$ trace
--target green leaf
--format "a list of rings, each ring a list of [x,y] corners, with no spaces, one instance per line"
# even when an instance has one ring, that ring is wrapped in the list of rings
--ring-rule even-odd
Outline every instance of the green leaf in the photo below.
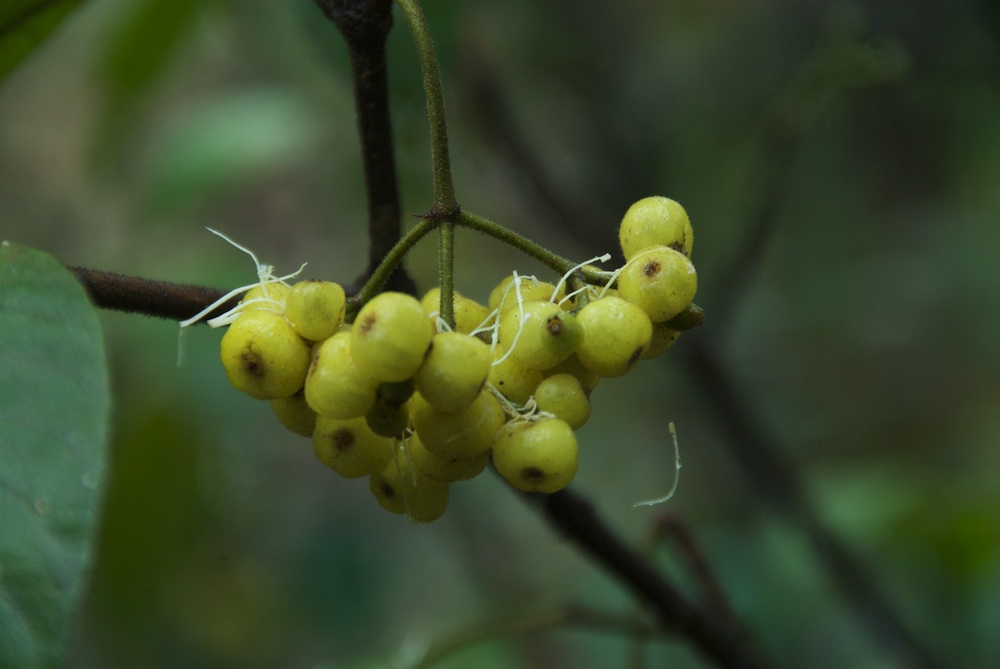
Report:
[[[81,0],[5,0],[0,5],[0,78],[5,77],[22,60],[27,56],[49,35],[68,13],[78,5]]]
[[[59,666],[72,628],[72,620],[92,559],[91,549],[96,532],[97,510],[103,488],[109,400],[108,378],[99,321],[82,287],[68,271],[47,254],[3,242],[0,246],[0,520],[0,667],[34,668]]]
[[[127,4],[127,10],[115,32],[103,47],[102,73],[110,89],[114,106],[128,103],[148,89],[162,71],[184,35],[195,25],[195,19],[206,3],[195,0],[144,0]]]

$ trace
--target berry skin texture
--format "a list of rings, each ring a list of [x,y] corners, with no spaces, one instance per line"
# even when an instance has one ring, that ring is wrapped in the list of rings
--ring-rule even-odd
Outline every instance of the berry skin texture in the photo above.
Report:
[[[578,444],[572,429],[566,422],[555,417],[533,421],[512,423],[506,426],[494,446],[492,453],[493,464],[504,479],[517,489],[530,492],[553,493],[567,486],[575,476],[578,464]]]
[[[240,301],[242,311],[261,310],[271,311],[280,314],[284,313],[286,303],[291,291],[290,287],[282,283],[270,282],[265,286],[257,285],[246,292]]]
[[[681,332],[672,329],[667,326],[666,322],[653,323],[653,330],[651,342],[649,349],[643,354],[642,359],[652,359],[657,357],[669,350],[680,336]]]
[[[517,293],[512,283],[515,278],[511,275],[506,277],[492,290],[488,300],[488,308],[490,312],[497,310],[499,320],[510,308],[516,308],[518,304]],[[550,301],[557,288],[554,284],[527,277],[521,277],[520,284],[520,290],[522,302],[539,301]],[[565,296],[565,289],[561,287],[556,296],[555,303]]]
[[[614,377],[623,375],[630,371],[650,346],[652,334],[652,325],[647,314],[637,305],[617,297],[606,297],[587,303],[577,315],[577,319],[587,333],[583,343],[577,351],[578,358],[586,367],[602,377]]]
[[[655,246],[668,246],[690,257],[693,247],[694,236],[689,218],[683,207],[675,201],[660,195],[641,199],[633,204],[626,212],[619,227],[619,240],[626,260],[630,260],[643,251]]]
[[[512,355],[507,357],[497,364],[492,364],[488,378],[489,383],[508,399],[512,402],[523,405],[527,402],[543,378],[542,372],[525,367],[518,359]]]
[[[318,414],[341,419],[358,418],[369,412],[375,404],[379,383],[362,372],[355,363],[351,351],[350,332],[338,332],[324,342],[314,354],[305,383],[305,398],[310,407]]]
[[[500,403],[489,391],[484,389],[470,405],[458,412],[452,413],[443,412],[434,408],[417,393],[411,400],[409,406],[413,426],[427,450],[444,459],[459,459],[476,457],[489,450],[499,429],[503,426],[506,417]]]
[[[455,331],[468,334],[485,324],[489,316],[489,311],[486,306],[456,292],[453,296],[453,311],[456,323]],[[429,290],[420,301],[426,315],[437,317],[440,312],[440,288],[436,287]]]
[[[394,406],[386,403],[378,398],[370,411],[364,416],[368,426],[375,434],[386,437],[397,437],[409,426],[409,413],[406,406]]]
[[[406,442],[405,450],[413,466],[418,472],[438,481],[449,482],[472,479],[480,474],[484,470],[489,458],[488,452],[471,458],[442,458],[428,451],[420,439],[418,434],[414,433]]]
[[[589,396],[600,380],[601,377],[581,363],[577,355],[575,354],[570,356],[558,365],[546,371],[546,375],[551,376],[557,374],[569,374],[577,378],[581,385],[586,395]]]
[[[359,478],[382,470],[391,459],[393,454],[393,443],[391,439],[377,435],[369,429],[364,418],[357,418],[344,420],[320,416],[317,420],[316,428],[313,437],[314,452],[322,463],[345,478]]]
[[[322,341],[333,335],[343,320],[346,297],[343,288],[337,283],[325,281],[309,280],[297,283],[292,287],[285,304],[285,316],[301,337],[313,341]]]
[[[456,412],[468,406],[479,394],[489,374],[491,359],[489,346],[478,338],[458,332],[442,332],[433,337],[430,351],[414,378],[417,389],[425,400],[436,409],[446,412]]]
[[[545,378],[539,385],[535,392],[535,399],[539,410],[553,414],[558,418],[566,422],[573,430],[577,430],[584,425],[591,415],[591,408],[589,400],[580,382],[576,377],[569,374],[558,374]]]
[[[270,405],[274,414],[282,424],[293,433],[306,437],[312,437],[315,429],[316,414],[308,405],[304,396],[304,391],[301,391],[287,398],[279,398],[270,400]]]
[[[222,339],[220,347],[220,356],[230,383],[236,388],[257,399],[273,399],[293,396],[301,388],[309,365],[309,348],[282,316],[268,311],[253,309],[239,315],[229,327]]]
[[[618,279],[618,290],[621,297],[640,306],[649,316],[651,321],[655,323],[666,321],[684,311],[693,300],[697,289],[697,273],[691,261],[681,253],[669,247],[661,246],[640,253],[628,262]]]
[[[499,329],[499,341],[504,348],[511,349],[511,356],[518,359],[526,368],[543,371],[563,362],[584,340],[584,332],[574,316],[553,303],[545,301],[532,301],[523,303],[523,317],[520,308],[516,307],[507,310],[501,318]]]
[[[419,302],[412,296],[395,292],[386,292],[378,295],[362,307],[358,314],[351,331],[351,351],[354,361],[363,372],[380,382],[400,382],[412,377],[422,363],[433,333],[433,326],[428,320]]]
[[[382,507],[391,513],[407,515],[412,522],[421,523],[433,522],[443,514],[447,507],[449,495],[449,484],[429,477],[415,470],[404,449],[400,448],[381,471],[372,474],[369,480],[370,490]]]

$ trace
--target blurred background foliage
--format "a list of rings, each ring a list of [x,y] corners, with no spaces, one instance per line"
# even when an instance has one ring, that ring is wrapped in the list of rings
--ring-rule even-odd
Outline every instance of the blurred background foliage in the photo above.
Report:
[[[616,224],[631,201],[656,192],[682,201],[694,220],[705,327],[684,335],[668,356],[595,389],[593,418],[581,432],[581,471],[575,484],[628,539],[641,543],[660,513],[676,514],[701,544],[737,612],[781,667],[902,666],[836,585],[790,510],[770,504],[768,480],[746,476],[714,382],[700,377],[692,358],[708,350],[763,440],[801,476],[807,501],[864,565],[909,629],[950,666],[993,667],[1000,654],[1000,353],[1000,277],[994,257],[1000,246],[1000,16],[990,3],[677,0],[497,2],[426,2],[444,71],[458,193],[462,204],[581,260],[616,248]],[[362,481],[342,481],[316,463],[308,441],[284,431],[264,406],[229,389],[216,359],[220,332],[195,328],[179,340],[175,323],[104,313],[115,395],[114,463],[97,564],[69,667],[377,667],[477,622],[543,613],[571,603],[629,615],[635,605],[492,476],[455,486],[447,516],[432,526],[416,526],[380,510]],[[308,275],[350,283],[364,267],[365,204],[346,48],[312,3],[93,0],[82,4],[0,87],[0,236],[49,251],[66,263],[225,289],[253,280],[251,260],[203,229],[223,230],[285,272],[308,260]],[[635,649],[622,634],[561,629],[480,644],[440,664],[445,667],[624,667]],[[417,62],[399,17],[390,39],[390,79],[404,211],[424,211],[431,203],[427,130]],[[486,238],[459,233],[457,287],[480,300],[509,271],[542,272],[538,266]],[[673,476],[666,421],[677,423],[684,465],[678,495],[665,507],[633,510],[632,503],[665,492]],[[683,644],[653,642],[644,651],[649,666],[705,667]],[[435,283],[434,243],[426,242],[408,263],[422,290]],[[664,549],[660,565],[687,586],[685,573]]]

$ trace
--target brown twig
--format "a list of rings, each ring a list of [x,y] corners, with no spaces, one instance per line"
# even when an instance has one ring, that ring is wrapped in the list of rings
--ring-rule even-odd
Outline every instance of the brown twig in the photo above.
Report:
[[[865,565],[825,525],[807,503],[803,480],[793,465],[771,446],[764,430],[751,421],[742,395],[733,387],[732,380],[705,335],[688,340],[683,350],[690,351],[689,370],[729,434],[725,443],[759,495],[774,510],[800,528],[810,540],[819,561],[878,641],[916,667],[927,669],[944,666],[920,637],[908,630],[899,613],[880,594]],[[781,201],[784,168],[799,142],[801,130],[798,123],[788,124],[787,110],[779,106],[765,111],[761,121],[763,136],[755,168],[756,182],[751,190],[758,198],[750,208],[754,211],[743,242],[718,282],[720,297],[712,310],[712,327],[721,341],[760,266],[759,260],[773,231],[776,212]],[[491,125],[489,136],[505,150],[500,154],[513,164],[512,171],[527,171],[539,192],[536,198],[554,212],[554,219],[568,229],[580,228],[580,219],[571,214],[574,197],[560,191],[533,143],[525,138],[508,105],[500,104],[503,98],[495,75],[491,74],[483,58],[477,59],[481,66],[469,72],[469,82],[478,86],[474,102],[490,100],[489,109],[477,103],[477,109],[484,117],[489,114]],[[607,232],[594,232],[604,242],[611,242]],[[618,176],[629,168],[616,162]],[[799,83],[790,82],[787,89],[795,90]],[[607,128],[601,128],[600,134],[607,135]]]
[[[706,340],[695,338],[687,346],[685,360],[692,383],[704,394],[716,416],[716,422],[726,434],[724,442],[758,493],[775,513],[789,520],[802,530],[812,545],[816,557],[875,637],[905,661],[905,666],[923,669],[937,669],[945,666],[915,633],[909,630],[895,609],[883,595],[863,564],[819,518],[795,468],[770,445],[763,429],[754,419],[737,388]]]
[[[386,41],[392,25],[392,0],[314,0],[340,32],[349,48],[368,208],[369,260],[367,271],[347,290],[351,293],[359,291],[401,235],[401,211],[390,114],[386,54]],[[385,283],[385,289],[416,293],[416,287],[401,264]]]
[[[587,499],[567,489],[551,495],[527,495],[546,515],[555,528],[629,589],[639,602],[646,603],[659,622],[690,641],[699,652],[722,667],[742,668],[765,667],[771,666],[753,645],[745,630],[716,614],[697,605],[686,597],[670,583],[636,550],[627,544],[600,520],[592,504]]]
[[[735,625],[737,618],[722,587],[704,554],[684,522],[674,515],[663,515],[655,522],[649,541],[650,553],[665,539],[669,539],[686,567],[691,573],[701,590],[706,600],[705,604],[712,610]]]
[[[225,295],[224,291],[212,288],[147,279],[98,270],[76,267],[70,267],[84,286],[95,305],[101,308],[181,321],[191,317]],[[241,298],[238,294],[207,315],[206,319],[219,315],[235,306]]]

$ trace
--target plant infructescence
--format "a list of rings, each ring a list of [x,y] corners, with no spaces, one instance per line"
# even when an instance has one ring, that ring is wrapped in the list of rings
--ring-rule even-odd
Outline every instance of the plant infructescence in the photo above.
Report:
[[[708,656],[749,656],[749,650],[733,643],[728,621],[714,621],[710,612],[692,606],[650,567],[645,573],[604,560],[609,547],[641,565],[641,558],[616,538],[567,488],[578,470],[578,429],[589,419],[591,395],[601,380],[625,375],[641,362],[665,353],[681,332],[700,325],[703,315],[693,301],[697,281],[690,260],[694,237],[685,211],[677,202],[661,196],[641,198],[620,223],[624,266],[599,270],[594,263],[609,261],[609,254],[581,261],[560,256],[508,228],[461,207],[451,180],[443,97],[430,37],[418,5],[411,0],[397,2],[413,33],[423,71],[432,139],[434,203],[407,232],[391,234],[393,221],[375,234],[387,221],[371,214],[372,240],[381,237],[381,252],[362,280],[347,288],[334,281],[298,280],[298,273],[278,277],[251,252],[258,278],[253,285],[227,292],[157,283],[159,298],[146,302],[152,282],[87,270],[77,271],[99,306],[173,317],[188,326],[203,322],[226,329],[219,342],[222,367],[233,387],[268,404],[280,424],[312,441],[317,460],[346,479],[364,479],[380,507],[419,523],[433,522],[446,512],[450,486],[492,470],[520,492],[553,500],[548,511],[555,520],[573,521],[579,541],[642,598],[667,612],[675,608],[700,631],[695,642]],[[455,291],[454,265],[465,260],[455,247],[455,227],[475,229],[547,266],[552,275],[540,278],[512,272],[498,280],[489,298],[478,300]],[[438,238],[439,283],[419,297],[395,280],[408,253],[432,231]],[[360,12],[391,12],[391,3],[320,3],[345,35],[353,52],[365,51],[380,40],[362,37],[345,25]],[[361,17],[367,31],[385,31],[390,24]],[[641,287],[628,292],[636,266]]]

